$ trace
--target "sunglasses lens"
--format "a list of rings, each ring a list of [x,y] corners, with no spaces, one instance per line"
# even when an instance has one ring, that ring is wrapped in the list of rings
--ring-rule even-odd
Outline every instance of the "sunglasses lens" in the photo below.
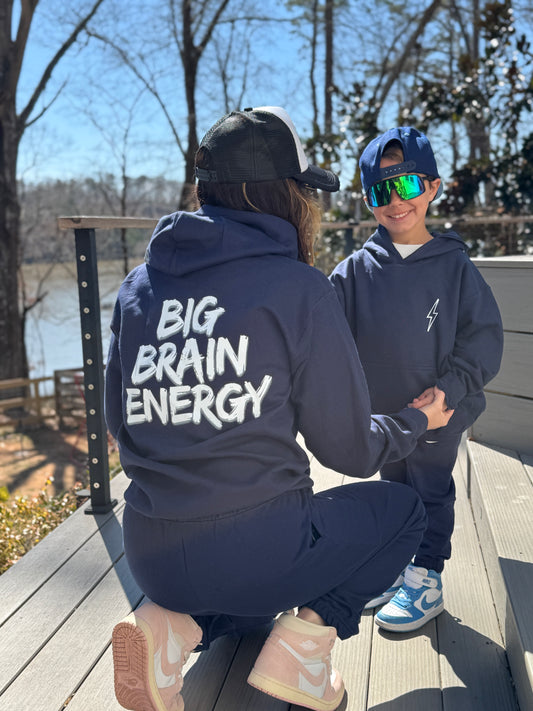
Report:
[[[390,180],[385,180],[377,183],[370,188],[368,192],[368,196],[369,204],[373,207],[378,207],[387,205],[390,203],[392,186]]]
[[[425,191],[423,180],[417,175],[406,175],[393,179],[395,189],[402,200],[409,200],[419,196]]]
[[[391,192],[394,187],[399,197],[404,200],[409,200],[422,195],[425,191],[424,181],[420,176],[413,174],[396,177],[384,180],[377,183],[370,188],[367,195],[369,203],[371,207],[380,207],[388,205],[391,200]]]

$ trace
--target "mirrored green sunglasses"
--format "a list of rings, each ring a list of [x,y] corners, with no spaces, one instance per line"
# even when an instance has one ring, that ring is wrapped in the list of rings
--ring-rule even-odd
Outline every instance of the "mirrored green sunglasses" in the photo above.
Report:
[[[430,176],[420,176],[416,174],[407,174],[386,179],[375,183],[367,192],[368,204],[372,207],[382,207],[388,205],[391,201],[391,195],[393,187],[401,199],[408,200],[415,198],[421,195],[425,192],[424,180],[430,180]]]

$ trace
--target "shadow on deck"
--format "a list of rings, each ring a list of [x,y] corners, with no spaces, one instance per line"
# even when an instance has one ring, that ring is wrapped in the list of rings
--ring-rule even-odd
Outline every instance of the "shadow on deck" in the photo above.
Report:
[[[120,503],[108,514],[86,517],[80,509],[0,578],[0,594],[4,603],[0,621],[0,711],[120,711],[113,690],[110,636],[114,624],[140,603],[142,595],[132,578],[122,553],[121,519],[126,478],[122,473],[112,481],[112,494]],[[340,708],[349,711],[518,711],[519,707],[509,666],[510,650],[506,651],[491,587],[494,577],[485,559],[487,552],[481,549],[466,487],[466,453],[464,447],[456,469],[457,491],[457,522],[453,540],[453,554],[443,575],[446,611],[417,632],[401,635],[384,632],[373,623],[373,612],[364,612],[358,637],[335,644],[334,661],[345,679],[347,692]],[[261,630],[242,638],[217,640],[208,652],[192,655],[187,666],[183,694],[188,711],[288,711],[289,706],[246,685],[246,678],[268,630]],[[339,484],[343,478],[312,461],[312,475],[318,490]],[[522,576],[526,562],[510,559],[503,561],[502,570],[511,577]],[[522,703],[522,711],[533,708]]]

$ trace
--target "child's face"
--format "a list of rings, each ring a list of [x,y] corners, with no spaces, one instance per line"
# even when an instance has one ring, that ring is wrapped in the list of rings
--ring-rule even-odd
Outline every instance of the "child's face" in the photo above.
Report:
[[[387,229],[393,241],[406,244],[413,244],[424,243],[431,238],[425,226],[425,219],[430,202],[435,196],[441,181],[437,179],[431,182],[425,180],[425,192],[418,197],[407,200],[401,199],[393,188],[391,195],[391,201],[387,206],[373,208],[374,215],[377,221]],[[397,165],[399,161],[394,158],[383,158],[380,163],[381,168]]]

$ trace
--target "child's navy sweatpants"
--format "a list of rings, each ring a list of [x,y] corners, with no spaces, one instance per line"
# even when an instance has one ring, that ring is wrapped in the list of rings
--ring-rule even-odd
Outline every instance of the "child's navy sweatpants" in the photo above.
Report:
[[[327,624],[335,627],[340,638],[347,638],[357,633],[361,613],[366,602],[389,587],[417,550],[425,528],[426,516],[421,500],[411,487],[389,482],[374,481],[344,485],[315,494],[309,489],[290,492],[256,507],[202,520],[179,522],[145,517],[126,505],[124,520],[125,551],[130,568],[141,590],[153,601],[166,608],[192,615],[204,632],[202,647],[206,649],[215,638],[228,633],[239,633],[271,621],[279,612],[306,605],[320,614]]]
[[[428,431],[420,438],[416,447],[410,455],[403,460],[388,464],[381,468],[381,477],[386,480],[403,483],[410,486],[418,493],[424,504],[428,518],[426,530],[414,560],[415,565],[442,572],[445,560],[451,557],[451,538],[454,527],[455,484],[452,475],[462,434],[450,432],[446,431]]]

